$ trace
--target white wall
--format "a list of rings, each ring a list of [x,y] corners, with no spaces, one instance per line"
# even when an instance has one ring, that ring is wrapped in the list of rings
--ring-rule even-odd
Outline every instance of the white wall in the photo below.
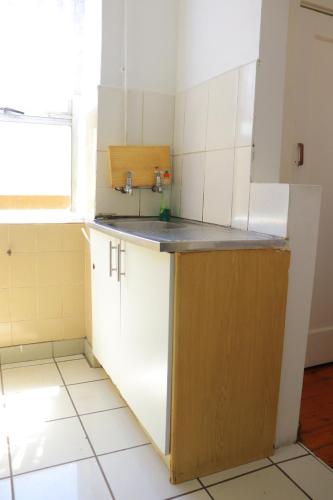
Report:
[[[178,0],[127,0],[128,24],[128,49],[127,53],[128,87],[132,89],[142,89],[165,94],[175,94],[177,38]]]
[[[261,21],[260,62],[258,66],[256,92],[254,137],[255,153],[253,164],[252,178],[253,182],[279,182],[280,178],[282,132],[283,126],[283,112],[287,55],[288,24],[290,0],[263,0]]]
[[[122,69],[126,64],[127,57],[127,76],[128,88],[149,90],[155,92],[175,94],[177,36],[178,0],[103,0],[102,23],[102,52],[101,85],[106,85],[114,87],[123,87],[123,74]],[[124,31],[125,27],[124,18],[126,8],[127,10],[127,55],[124,46],[125,35]]]
[[[172,146],[174,118],[174,97],[176,74],[177,24],[178,0],[103,0],[102,52],[101,83],[98,89],[97,162],[96,189],[96,213],[111,213],[119,215],[159,215],[161,196],[147,189],[135,190],[132,196],[123,195],[110,187],[110,179],[108,159],[108,146],[126,143],[130,145],[165,144]],[[127,71],[127,97],[124,91],[124,76],[123,69],[126,65]],[[125,134],[125,116],[127,121],[127,129]],[[127,35],[125,44],[126,23]],[[125,22],[125,6],[127,14]]]
[[[237,67],[257,59],[259,55],[259,48],[261,0],[179,0],[178,54],[177,87],[178,92],[192,87]]]

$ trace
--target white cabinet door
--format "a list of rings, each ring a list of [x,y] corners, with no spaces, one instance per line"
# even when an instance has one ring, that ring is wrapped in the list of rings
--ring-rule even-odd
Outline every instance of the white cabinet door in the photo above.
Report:
[[[171,315],[173,283],[173,255],[166,253],[161,253],[137,246],[126,242],[122,242],[121,265],[121,271],[126,274],[121,276],[121,329],[122,357],[123,365],[119,385],[121,392],[136,415],[162,452],[168,454],[169,446],[170,399],[171,365],[171,337],[172,319]]]
[[[110,237],[99,231],[90,230],[92,277],[92,306],[93,352],[96,357],[115,384],[117,384],[119,371],[120,329],[120,282],[118,278],[118,248],[119,240]]]

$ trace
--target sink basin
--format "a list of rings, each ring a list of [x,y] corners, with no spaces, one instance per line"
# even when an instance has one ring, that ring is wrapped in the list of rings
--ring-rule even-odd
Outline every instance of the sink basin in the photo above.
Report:
[[[155,220],[138,220],[126,221],[122,221],[115,221],[107,223],[110,227],[114,227],[121,230],[122,228],[127,231],[134,231],[155,232],[159,232],[167,230],[173,230],[182,228],[187,224],[175,222],[170,222]]]

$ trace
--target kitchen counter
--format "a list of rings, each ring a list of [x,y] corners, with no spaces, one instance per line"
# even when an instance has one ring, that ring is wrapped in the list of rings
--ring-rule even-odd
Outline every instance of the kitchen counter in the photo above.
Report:
[[[134,243],[159,252],[177,252],[231,249],[260,248],[282,248],[286,246],[286,240],[280,237],[272,236],[251,231],[246,231],[200,222],[177,218],[173,218],[168,222],[159,221],[157,217],[127,217],[118,218],[98,219],[87,223],[88,227],[101,231],[113,237]]]

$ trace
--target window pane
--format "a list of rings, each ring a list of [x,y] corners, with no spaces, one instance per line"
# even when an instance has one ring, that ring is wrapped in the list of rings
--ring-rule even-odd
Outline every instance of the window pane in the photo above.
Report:
[[[0,0],[0,17],[1,21],[0,38],[1,79],[0,86],[0,105],[24,110],[26,113],[63,112],[68,110],[68,104],[75,92],[79,92],[80,66],[82,47],[82,29],[84,10],[84,0]]]
[[[70,196],[71,192],[71,127],[63,125],[51,125],[10,122],[0,122],[0,195],[59,195]]]

